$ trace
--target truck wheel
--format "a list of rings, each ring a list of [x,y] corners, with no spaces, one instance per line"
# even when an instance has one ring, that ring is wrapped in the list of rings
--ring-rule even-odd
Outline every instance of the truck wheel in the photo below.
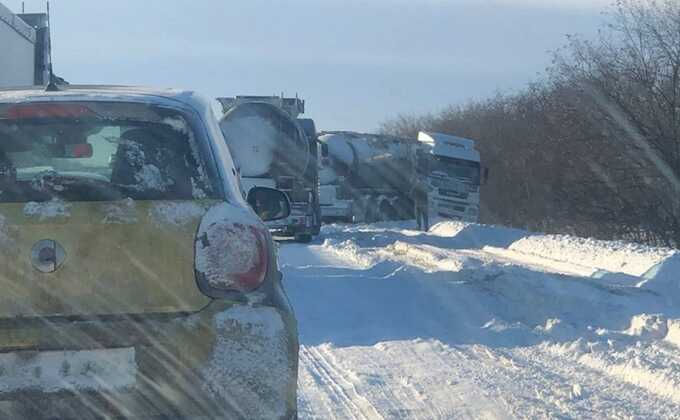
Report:
[[[295,241],[299,243],[310,243],[312,240],[312,235],[310,234],[299,234],[295,235]]]
[[[374,223],[378,221],[378,210],[376,207],[376,203],[373,201],[369,201],[365,210],[363,223]]]
[[[398,220],[398,215],[396,210],[389,201],[385,200],[380,203],[380,221],[391,221]]]

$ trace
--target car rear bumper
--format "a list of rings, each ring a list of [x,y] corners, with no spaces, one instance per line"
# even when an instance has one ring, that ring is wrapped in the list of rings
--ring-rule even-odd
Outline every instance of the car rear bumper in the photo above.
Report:
[[[35,333],[24,327],[13,329],[15,337],[25,336],[24,346],[17,340],[0,353],[0,363],[11,361],[12,366],[0,366],[0,371],[6,375],[27,375],[28,380],[16,382],[0,380],[0,418],[61,419],[144,418],[293,418],[296,410],[297,366],[298,345],[296,324],[288,304],[275,307],[229,303],[225,301],[214,301],[199,313],[176,316],[152,316],[141,319],[126,319],[51,321],[40,326],[42,340],[31,343],[31,338]],[[43,338],[52,335],[52,342]]]

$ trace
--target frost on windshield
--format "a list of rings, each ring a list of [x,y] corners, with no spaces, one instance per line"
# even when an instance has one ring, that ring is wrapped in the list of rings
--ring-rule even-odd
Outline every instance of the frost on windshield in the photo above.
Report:
[[[156,150],[155,156],[148,156],[141,144],[135,141],[125,140],[121,140],[119,144],[119,155],[122,155],[128,168],[132,173],[134,181],[127,186],[142,191],[165,191],[174,184],[174,180],[169,178],[166,173],[163,173],[160,168],[151,162],[163,162],[163,158],[168,152],[160,148]]]
[[[57,180],[57,172],[50,168],[43,168],[32,177],[31,182],[31,186],[34,190],[39,191],[63,191],[64,187]]]
[[[190,128],[186,120],[180,116],[176,117],[168,117],[163,119],[161,123],[168,125],[174,130],[184,135],[188,138],[190,148],[193,159],[197,164],[197,179],[193,177],[191,178],[192,194],[195,199],[202,199],[207,196],[205,189],[209,184],[203,166],[199,163],[202,162],[197,142],[193,132]]]
[[[173,180],[167,178],[162,175],[161,171],[157,166],[150,164],[144,164],[138,172],[135,173],[135,178],[138,182],[136,186],[137,188],[145,190],[151,190],[164,191],[173,184]]]

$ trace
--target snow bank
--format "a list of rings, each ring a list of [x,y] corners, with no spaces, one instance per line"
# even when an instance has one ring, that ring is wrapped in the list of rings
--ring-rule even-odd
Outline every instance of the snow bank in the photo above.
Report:
[[[680,360],[677,355],[677,349],[671,346],[677,345],[680,335],[680,320],[667,320],[663,314],[648,314],[642,313],[632,317],[628,328],[622,331],[612,331],[600,328],[575,340],[557,344],[546,342],[541,346],[550,352],[569,358],[577,363],[598,371],[612,380],[620,380],[637,386],[651,393],[668,399],[676,403],[680,403]]]
[[[490,246],[503,248],[507,248],[514,242],[530,234],[529,232],[517,229],[506,228],[487,225],[475,224],[456,221],[445,221],[435,225],[430,229],[429,233],[436,236],[451,238],[455,241],[454,246],[458,248],[481,248],[485,246]]]
[[[376,263],[376,259],[368,255],[362,251],[355,241],[351,240],[339,241],[326,239],[322,245],[322,246],[326,251],[335,255],[340,258],[350,261],[355,265],[365,267],[367,268],[372,266]]]
[[[659,262],[642,276],[642,280],[638,286],[654,291],[667,298],[680,300],[680,253],[676,252],[667,258]]]
[[[387,247],[386,251],[395,255],[403,257],[411,261],[415,261],[433,269],[450,271],[455,272],[461,271],[465,265],[467,258],[463,256],[453,256],[449,253],[440,251],[438,248],[425,246],[417,247],[401,241],[397,241],[392,245]]]
[[[630,335],[644,339],[662,339],[668,334],[668,329],[667,320],[660,314],[640,314],[633,317],[629,328],[625,332]]]
[[[588,275],[594,278],[601,278],[607,282],[627,284],[635,281],[630,276],[650,278],[664,267],[664,276],[673,271],[680,272],[680,265],[671,267],[672,263],[670,258],[677,253],[669,248],[658,248],[621,241],[606,241],[562,235],[549,235],[508,228],[475,224],[453,221],[447,221],[436,224],[430,231],[431,235],[450,238],[449,246],[456,248],[481,248],[488,247],[505,249],[506,256],[521,258],[525,255],[527,259],[535,257],[555,262],[557,266],[562,263],[570,264],[582,272],[591,271]],[[616,279],[611,275],[618,273],[625,275]],[[669,263],[664,265],[665,260]],[[657,271],[651,270],[656,267]]]
[[[680,348],[680,320],[676,319],[668,320],[667,327],[667,333],[665,337],[666,341]]]
[[[618,241],[605,241],[562,235],[529,235],[511,244],[509,249],[523,253],[551,258],[557,260],[578,262],[579,264],[613,272],[619,272],[635,276],[640,276],[673,252],[669,249],[655,248],[637,244]]]

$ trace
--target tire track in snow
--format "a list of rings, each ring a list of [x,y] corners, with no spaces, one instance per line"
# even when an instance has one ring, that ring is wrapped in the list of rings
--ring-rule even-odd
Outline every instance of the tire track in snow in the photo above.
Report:
[[[355,414],[356,408],[351,402],[349,398],[326,371],[315,361],[314,356],[309,353],[306,346],[301,345],[299,350],[300,366],[305,368],[316,384],[314,390],[325,395],[335,405],[331,406],[325,399],[317,398],[313,399],[318,401],[322,400],[328,414],[340,419],[341,408],[345,413],[344,418],[358,419]],[[307,393],[305,387],[301,387],[302,392]],[[303,399],[308,400],[312,400],[305,395]],[[309,416],[312,418],[318,418],[315,416]]]
[[[495,349],[480,345],[475,345],[470,347],[460,348],[456,347],[455,351],[471,360],[478,359],[480,369],[491,370],[494,384],[501,388],[515,389],[507,394],[516,400],[510,403],[518,417],[547,417],[594,418],[606,412],[608,417],[619,418],[671,418],[680,408],[670,401],[648,392],[624,381],[613,378],[597,370],[583,366],[567,358],[550,353],[540,346]],[[535,410],[531,415],[527,415],[528,410]]]
[[[366,387],[362,394],[371,401],[374,406],[380,408],[380,413],[384,418],[397,419],[448,419],[440,409],[427,398],[426,392],[417,381],[413,381],[402,365],[398,364],[396,360],[386,359],[385,354],[381,349],[386,345],[379,343],[374,346],[334,349],[330,352],[328,348],[323,349],[336,366],[343,365],[341,369],[349,374],[347,376],[356,377],[355,383],[362,388]],[[343,362],[338,362],[335,353]],[[351,362],[351,368],[345,368]],[[390,366],[397,369],[389,370]]]
[[[385,386],[382,378],[379,379],[382,384],[371,383],[370,394],[361,393],[366,400],[371,400],[371,404],[376,408],[376,402],[382,408],[386,406],[387,410],[381,410],[380,414],[384,419],[386,415],[389,418],[392,413],[402,413],[402,407],[397,405],[394,401],[399,401],[402,395],[398,395],[391,392],[386,392]],[[345,377],[350,376],[356,378],[352,381],[355,382],[355,390],[361,381],[358,377],[357,373],[353,370],[349,370],[345,367],[340,365],[332,351],[326,348],[322,350],[327,360],[331,362],[345,373]],[[363,357],[370,352],[370,348],[360,348],[360,359],[351,358],[353,366],[360,367],[360,371],[364,373],[370,370],[370,357],[368,360]],[[346,353],[357,353],[352,349],[342,349],[341,352]],[[379,398],[375,398],[375,393],[379,394]]]
[[[332,377],[337,378],[336,383],[342,387],[352,404],[359,409],[359,411],[364,418],[369,419],[384,419],[373,405],[364,397],[358,393],[355,386],[344,374],[329,358],[327,352],[320,347],[310,347],[310,353],[314,354],[317,362],[324,367],[330,373]]]
[[[481,382],[475,380],[475,374],[465,359],[442,358],[440,354],[443,346],[439,341],[417,339],[412,341],[401,341],[380,343],[374,347],[380,347],[385,356],[378,356],[383,362],[383,368],[389,376],[396,378],[391,384],[391,388],[403,388],[416,395],[417,407],[410,406],[408,412],[417,413],[428,419],[505,419],[512,418],[504,401],[500,398],[495,398],[490,391],[479,386]]]
[[[614,351],[614,356],[611,350],[604,350],[576,355],[561,355],[552,348],[543,350],[552,357],[563,357],[580,366],[584,369],[589,369],[609,379],[639,388],[651,394],[656,398],[675,404],[676,409],[680,412],[680,378],[677,373],[680,366],[680,360],[677,350],[674,345],[657,340],[644,343],[640,342],[636,345]],[[620,359],[622,352],[628,353],[627,358]]]
[[[300,349],[300,358],[303,366],[309,369],[313,377],[332,393],[331,399],[340,403],[346,410],[348,417],[356,419],[373,420],[383,418],[374,406],[365,398],[358,393],[353,383],[344,376],[337,367],[335,367],[319,349],[315,347],[310,347],[302,345]],[[335,407],[331,407],[329,411],[336,418],[341,418]]]

